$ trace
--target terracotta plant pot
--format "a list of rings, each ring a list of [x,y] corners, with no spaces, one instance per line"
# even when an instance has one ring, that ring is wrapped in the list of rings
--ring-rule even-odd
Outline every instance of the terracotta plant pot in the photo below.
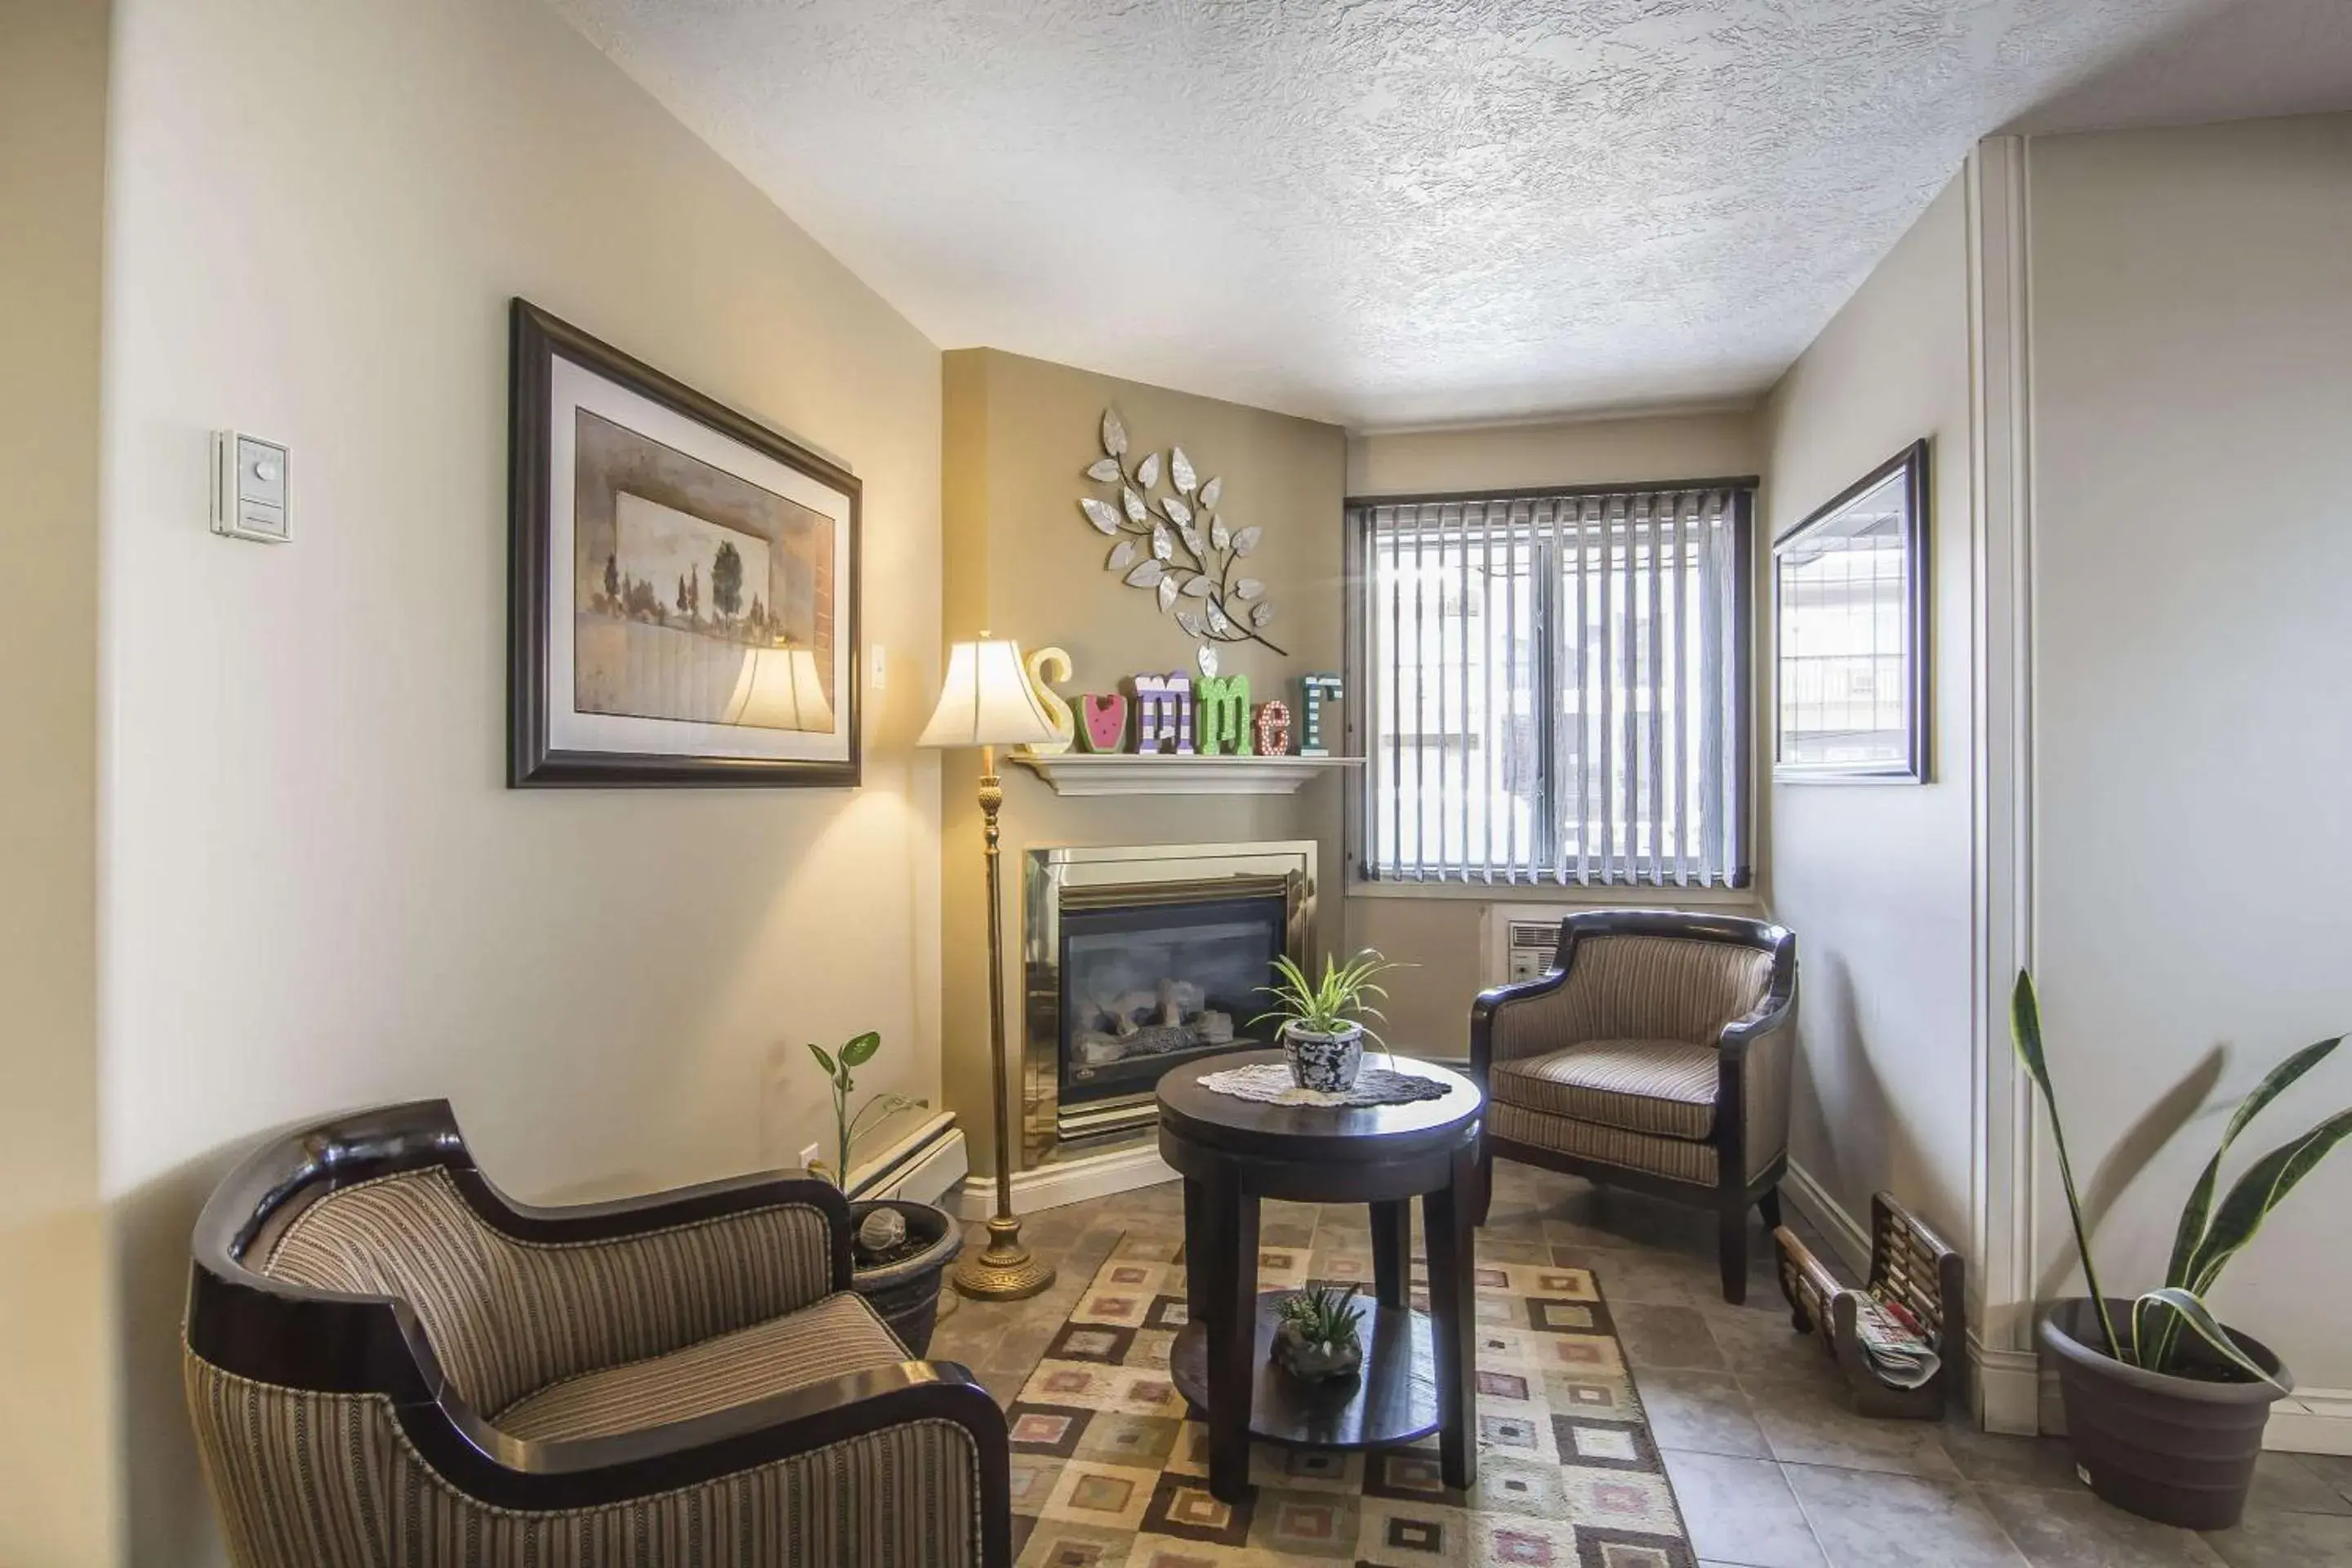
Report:
[[[2073,1450],[2095,1493],[2109,1503],[2157,1522],[2201,1531],[2233,1527],[2243,1511],[2271,1405],[2282,1395],[2282,1388],[2240,1376],[2228,1382],[2228,1364],[2207,1351],[2201,1362],[2192,1351],[2191,1361],[2213,1378],[2152,1373],[2107,1356],[2097,1316],[2088,1298],[2058,1301],[2042,1317],[2041,1342],[2058,1361],[2063,1403]],[[2229,1329],[2240,1349],[2289,1389],[2293,1381],[2274,1353],[2250,1337]],[[2109,1317],[2124,1333],[2131,1303],[2109,1300]]]
[[[1361,1065],[1363,1031],[1360,1026],[1334,1035],[1314,1034],[1286,1024],[1282,1032],[1282,1043],[1294,1081],[1301,1088],[1324,1092],[1344,1092],[1354,1085]]]
[[[882,1208],[893,1209],[904,1218],[909,1245],[902,1256],[870,1264],[862,1250],[853,1247],[853,1289],[866,1299],[909,1352],[917,1359],[926,1356],[936,1321],[943,1270],[959,1255],[962,1243],[962,1227],[943,1209],[929,1205],[896,1199],[852,1202],[852,1236],[868,1214]]]

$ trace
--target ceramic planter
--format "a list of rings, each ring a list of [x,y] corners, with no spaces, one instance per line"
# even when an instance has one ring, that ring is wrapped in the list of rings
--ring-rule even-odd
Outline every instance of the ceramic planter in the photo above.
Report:
[[[1344,1342],[1316,1343],[1307,1340],[1297,1323],[1285,1321],[1276,1329],[1271,1354],[1276,1363],[1293,1374],[1307,1382],[1323,1382],[1353,1375],[1360,1370],[1362,1360],[1361,1337]]]
[[[905,1219],[908,1237],[919,1246],[908,1255],[871,1266],[862,1253],[853,1247],[853,1289],[867,1300],[915,1358],[925,1357],[937,1320],[940,1290],[944,1269],[959,1254],[962,1242],[962,1227],[944,1210],[929,1205],[895,1199],[851,1203],[852,1233],[875,1210],[888,1207]]]
[[[1287,1064],[1296,1083],[1301,1088],[1324,1092],[1343,1092],[1354,1086],[1361,1065],[1363,1030],[1357,1026],[1337,1034],[1326,1035],[1304,1031],[1295,1025],[1286,1025],[1281,1036]]]
[[[2095,1494],[2111,1504],[2158,1522],[2193,1530],[2222,1530],[2237,1524],[2244,1508],[2270,1408],[2283,1389],[2264,1382],[2212,1380],[2148,1372],[2105,1354],[2099,1321],[2088,1298],[2054,1303],[2040,1322],[2041,1343],[2056,1358],[2070,1438],[2077,1461]],[[2273,1351],[2232,1329],[2230,1335],[2245,1353],[2290,1389],[2293,1381]],[[2130,1302],[2109,1300],[2109,1315],[2121,1332],[2129,1317]],[[2209,1364],[2219,1376],[2228,1364],[2212,1356]]]

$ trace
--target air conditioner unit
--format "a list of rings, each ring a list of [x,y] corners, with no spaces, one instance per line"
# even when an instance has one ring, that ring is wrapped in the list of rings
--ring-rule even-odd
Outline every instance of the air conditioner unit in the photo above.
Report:
[[[1568,909],[1498,903],[1487,907],[1486,925],[1486,984],[1492,985],[1536,978],[1554,970],[1561,920],[1571,911]]]

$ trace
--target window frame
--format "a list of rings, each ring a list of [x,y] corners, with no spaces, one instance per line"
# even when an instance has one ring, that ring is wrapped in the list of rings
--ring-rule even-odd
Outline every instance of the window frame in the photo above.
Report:
[[[1534,880],[1374,877],[1370,874],[1370,791],[1378,786],[1369,762],[1344,795],[1343,856],[1349,891],[1455,897],[1541,897],[1556,901],[1564,895],[1669,896],[1678,899],[1746,898],[1755,888],[1758,713],[1755,667],[1759,625],[1755,531],[1759,475],[1685,479],[1444,491],[1349,494],[1343,499],[1343,673],[1347,698],[1342,729],[1349,756],[1368,758],[1367,699],[1370,691],[1371,617],[1368,613],[1370,509],[1382,507],[1575,500],[1716,489],[1729,492],[1736,626],[1730,637],[1732,682],[1729,699],[1737,714],[1732,764],[1739,857],[1718,883],[1685,885],[1639,875],[1589,882],[1546,873]],[[1548,812],[1541,831],[1549,846],[1559,830]],[[1539,716],[1547,737],[1555,717],[1548,701]],[[1545,599],[1556,611],[1557,596],[1546,584]],[[1557,788],[1546,766],[1545,794]],[[1552,659],[1544,660],[1547,690]]]

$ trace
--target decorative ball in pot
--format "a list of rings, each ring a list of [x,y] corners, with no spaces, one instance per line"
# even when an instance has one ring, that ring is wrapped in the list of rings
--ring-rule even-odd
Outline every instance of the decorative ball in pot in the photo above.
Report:
[[[1364,1021],[1383,1016],[1374,1002],[1388,997],[1377,977],[1401,966],[1388,963],[1377,951],[1366,949],[1344,966],[1327,955],[1319,981],[1286,956],[1276,960],[1276,984],[1260,989],[1275,999],[1276,1005],[1252,1022],[1279,1021],[1279,1036],[1294,1081],[1303,1089],[1339,1094],[1352,1088],[1360,1068],[1364,1039],[1381,1043]]]
[[[2220,1173],[2232,1143],[2262,1110],[2334,1051],[2343,1037],[2324,1039],[2278,1062],[2237,1107],[2183,1207],[2163,1286],[2130,1299],[2109,1296],[2101,1285],[2053,1093],[2032,981],[2021,971],[2011,1003],[2016,1052],[2045,1102],[2088,1295],[2052,1304],[2040,1320],[2040,1338],[2056,1362],[2071,1443],[2079,1469],[2097,1497],[2145,1518],[2184,1528],[2218,1531],[2238,1523],[2251,1487],[2271,1405],[2292,1390],[2293,1379],[2276,1354],[2247,1333],[2220,1322],[2204,1301],[2226,1263],[2251,1242],[2270,1213],[2352,1130],[2352,1110],[2339,1110],[2251,1163],[2224,1194]]]
[[[941,1276],[961,1249],[961,1228],[950,1215],[935,1205],[895,1198],[851,1202],[853,1289],[866,1299],[913,1356],[924,1357],[937,1322]],[[873,1059],[882,1045],[878,1033],[868,1032],[854,1037],[833,1053],[811,1042],[807,1047],[830,1082],[835,1116],[836,1161],[829,1169],[818,1169],[838,1185],[845,1184],[855,1137],[896,1111],[926,1107],[929,1102],[894,1094],[874,1095],[853,1115],[849,1108],[856,1087],[854,1072]]]

